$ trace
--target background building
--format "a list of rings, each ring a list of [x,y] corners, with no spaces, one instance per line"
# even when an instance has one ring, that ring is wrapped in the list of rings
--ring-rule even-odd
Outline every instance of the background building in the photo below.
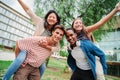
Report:
[[[107,60],[110,61],[120,61],[120,18],[118,15],[116,21],[117,22],[119,22],[117,24],[113,25],[113,30],[112,30],[108,32],[107,33],[105,36],[103,36],[101,41],[99,42],[98,43],[99,47],[104,51],[107,57]]]
[[[99,42],[98,43],[99,47],[104,51],[106,55],[107,65],[108,66],[107,73],[109,75],[116,76],[120,77],[120,18],[118,15],[116,20],[118,23],[119,24],[115,24],[113,27],[113,30],[107,33],[107,35],[103,36],[101,41]]]
[[[17,11],[10,7],[0,1],[0,45],[2,45],[7,47],[11,47],[15,46],[15,41],[22,38],[27,37],[32,35],[35,29],[34,25],[32,24],[31,23],[29,18],[23,15]]]

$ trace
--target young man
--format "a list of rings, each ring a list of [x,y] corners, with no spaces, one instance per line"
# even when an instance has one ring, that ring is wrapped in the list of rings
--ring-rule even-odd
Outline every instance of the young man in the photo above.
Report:
[[[40,75],[39,68],[41,64],[46,60],[44,59],[47,59],[51,54],[52,53],[50,49],[52,48],[49,48],[57,45],[55,44],[59,44],[58,43],[62,38],[64,34],[64,28],[60,25],[56,25],[52,32],[52,35],[50,37],[36,36],[31,37],[22,39],[17,41],[16,44],[16,54],[19,54],[19,51],[22,50],[27,51],[27,55],[25,60],[24,62],[24,66],[20,67],[14,75],[13,78],[13,80],[28,80],[26,79],[31,80],[40,80]],[[45,44],[43,45],[48,47],[44,48],[40,46],[39,45],[39,41],[42,45],[43,42]]]
[[[69,55],[67,60],[68,64],[72,70],[73,72],[72,77],[71,75],[71,80],[99,80],[98,78],[100,77],[104,80],[104,76],[103,71],[104,69],[104,72],[106,72],[106,68],[105,57],[104,53],[98,48],[89,40],[83,40],[77,41],[77,35],[78,34],[74,33],[73,29],[70,28],[66,30],[66,36],[67,40],[70,44],[70,48],[68,49]],[[94,69],[97,69],[98,69],[98,68],[96,68],[95,57],[95,55],[100,57],[101,61],[102,62],[103,62],[102,66],[104,67],[102,68],[103,67],[99,68],[99,69],[101,71],[102,71],[102,73],[98,75],[96,72],[97,70]],[[95,48],[97,52],[95,52],[93,48],[94,48]],[[93,47],[92,49],[91,47],[92,45]],[[96,77],[97,76],[97,79]]]

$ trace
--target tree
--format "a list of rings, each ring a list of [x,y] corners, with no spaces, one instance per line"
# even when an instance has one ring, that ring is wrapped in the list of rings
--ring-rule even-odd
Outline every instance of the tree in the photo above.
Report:
[[[36,14],[40,16],[41,17],[43,17],[48,11],[52,9],[53,10],[54,10],[58,13],[61,18],[61,22],[66,28],[71,27],[71,26],[73,19],[77,17],[78,16],[82,18],[84,23],[85,23],[86,26],[89,25],[93,24],[100,20],[103,16],[110,12],[115,6],[115,4],[119,1],[117,0],[35,0],[34,2],[35,10]],[[96,40],[98,41],[102,38],[100,37],[106,33],[107,32],[103,31],[104,27],[100,28],[100,29],[95,31],[94,34]],[[62,41],[60,43],[62,48],[64,45],[64,40],[65,39],[61,40]],[[47,62],[47,63],[49,62],[49,58]]]
[[[118,1],[119,0],[90,0],[93,2],[89,3],[89,7],[87,9],[85,13],[83,13],[83,20],[86,25],[86,26],[91,25],[95,23],[100,20],[100,19],[111,11],[115,6]],[[115,21],[114,22],[115,19],[116,18],[112,19],[107,23],[108,28],[107,29],[109,30],[104,30],[104,27],[102,27],[94,32],[93,34],[94,34],[96,40],[99,41],[101,40],[101,36],[106,34],[107,31],[111,30],[111,28],[113,25]]]
[[[35,0],[35,10],[36,14],[37,14],[42,17],[43,17],[44,14],[46,14],[46,12],[52,9],[54,10],[60,15],[61,19],[61,23],[66,27],[71,27],[71,24],[74,18],[76,18],[78,16],[82,18],[84,23],[85,23],[86,26],[91,25],[95,23],[100,20],[100,19],[111,11],[115,6],[115,4],[119,1],[117,0]],[[104,31],[104,27],[101,28],[97,30],[93,33],[95,37],[95,38],[97,41],[101,40],[101,36],[105,34],[106,32]],[[109,21],[108,26],[109,24],[109,28],[113,23],[111,25]]]

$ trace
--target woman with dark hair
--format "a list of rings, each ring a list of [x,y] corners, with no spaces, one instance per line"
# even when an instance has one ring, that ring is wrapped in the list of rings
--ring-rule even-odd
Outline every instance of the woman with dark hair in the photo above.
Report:
[[[100,59],[101,65],[102,63],[103,73],[106,74],[107,72],[107,68],[105,55],[103,51],[101,50],[95,45],[90,40],[89,34],[93,32],[94,31],[99,28],[109,20],[111,19],[113,15],[117,13],[119,10],[120,12],[120,2],[118,2],[118,3],[112,11],[107,15],[101,19],[101,20],[94,24],[90,26],[85,27],[81,19],[80,18],[76,18],[73,22],[72,25],[72,29],[74,30],[68,30],[67,33],[67,39],[72,45],[70,46],[74,49],[71,52],[72,57],[74,58],[74,62],[70,59],[68,60],[71,60],[71,64],[72,63],[76,63],[72,65],[75,65],[71,67],[74,71],[71,77],[71,80],[99,80],[96,74],[96,62],[95,55],[99,57]],[[78,40],[76,44],[75,38],[73,38],[74,31],[76,34],[77,40]]]
[[[31,15],[29,11],[28,15],[32,17],[31,18],[36,27],[37,27],[35,31],[34,36],[40,36],[38,35],[46,36],[50,36],[51,35],[51,31],[54,27],[56,24],[60,24],[60,18],[57,13],[53,10],[52,10],[48,11],[49,12],[45,15],[44,19],[39,18],[39,17],[34,15],[34,14]],[[34,17],[33,18],[33,16],[34,16]]]
[[[32,20],[33,23],[36,27],[35,31],[33,35],[34,36],[51,36],[51,32],[54,27],[56,24],[60,24],[60,18],[57,13],[53,10],[50,10],[46,15],[44,19],[41,18],[36,15],[27,5],[22,2],[22,0],[18,0],[18,1],[21,5],[25,11],[29,16]],[[25,59],[27,54],[25,51],[22,50],[18,53],[20,54],[15,54],[16,56],[17,57],[8,69],[6,73],[3,78],[3,80],[9,80],[12,75],[13,74],[14,74],[21,65],[21,63],[24,67],[24,65],[22,64]],[[39,43],[39,45],[48,49],[52,51],[53,52],[59,51],[59,42],[55,47],[45,46],[43,46],[47,44],[45,43]],[[45,62],[40,66],[40,75],[42,78],[42,74],[43,74],[46,67]]]
[[[53,24],[53,26],[57,24],[60,24],[60,18],[57,13],[53,10],[51,10],[45,15],[44,20],[45,20],[44,23],[44,28],[47,29],[50,24],[48,23],[47,19],[49,15],[49,14],[54,13],[56,15],[57,19],[57,23]],[[51,29],[52,31],[52,26]]]

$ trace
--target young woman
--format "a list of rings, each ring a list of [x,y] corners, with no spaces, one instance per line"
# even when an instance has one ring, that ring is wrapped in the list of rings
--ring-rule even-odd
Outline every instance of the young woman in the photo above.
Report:
[[[39,45],[39,41],[42,42],[44,41],[46,44],[46,46],[55,46],[62,38],[65,32],[64,29],[65,28],[60,25],[56,25],[52,32],[52,35],[49,37],[39,36],[35,36],[27,38],[23,38],[23,39],[17,41],[16,44],[16,48],[15,50],[17,51],[15,51],[18,55],[20,50],[24,50],[28,52],[26,53],[28,53],[24,62],[24,67],[20,67],[14,75],[13,80],[28,80],[26,79],[31,80],[40,80],[39,66],[46,60],[44,59],[47,59],[51,54],[52,53],[51,50],[44,48],[40,46]]]
[[[18,1],[21,5],[25,11],[29,16],[32,20],[34,24],[36,27],[35,31],[33,36],[50,36],[51,34],[51,30],[52,30],[54,25],[59,24],[60,24],[60,18],[56,12],[52,10],[51,10],[45,15],[44,19],[42,19],[39,17],[33,12],[32,11],[27,5],[22,2],[22,0],[18,0]],[[3,80],[9,80],[13,73],[16,72],[16,71],[20,66],[23,62],[25,60],[26,56],[27,53],[25,51],[21,50],[19,54],[15,60],[14,59],[13,65],[12,63],[10,67],[9,65],[9,67],[3,78]],[[42,74],[44,73],[44,71],[46,67],[44,62],[40,67],[40,75],[42,78]],[[51,49],[52,52],[57,51],[59,51],[59,44],[54,47],[46,47],[50,49]],[[40,45],[42,46],[41,43]],[[44,48],[44,45],[43,46]]]
[[[71,80],[94,80],[98,79],[96,77],[96,73],[95,66],[96,68],[95,61],[95,57],[94,55],[98,56],[100,59],[101,64],[102,64],[103,71],[106,75],[107,67],[105,58],[105,54],[90,41],[89,34],[92,33],[92,32],[100,27],[105,23],[111,18],[112,18],[113,15],[119,11],[120,11],[120,1],[116,6],[110,13],[95,24],[87,27],[84,27],[82,20],[79,18],[77,18],[73,21],[72,28],[77,35],[77,39],[81,41],[77,43],[81,44],[80,45],[81,49],[77,48],[74,48],[73,52],[72,50],[72,57],[75,59],[76,67],[74,66],[71,67],[76,71],[74,71],[72,77],[71,75]],[[73,37],[69,37],[69,41],[70,39],[71,43],[74,43],[74,39],[71,38]],[[71,45],[74,46],[76,46],[76,44]],[[81,59],[85,59],[85,61],[83,60]],[[72,35],[73,34],[69,35],[72,36]],[[75,51],[79,50],[78,51],[78,52]],[[85,73],[87,72],[88,74]],[[78,59],[79,57],[79,61]],[[81,56],[78,56],[79,55]]]

